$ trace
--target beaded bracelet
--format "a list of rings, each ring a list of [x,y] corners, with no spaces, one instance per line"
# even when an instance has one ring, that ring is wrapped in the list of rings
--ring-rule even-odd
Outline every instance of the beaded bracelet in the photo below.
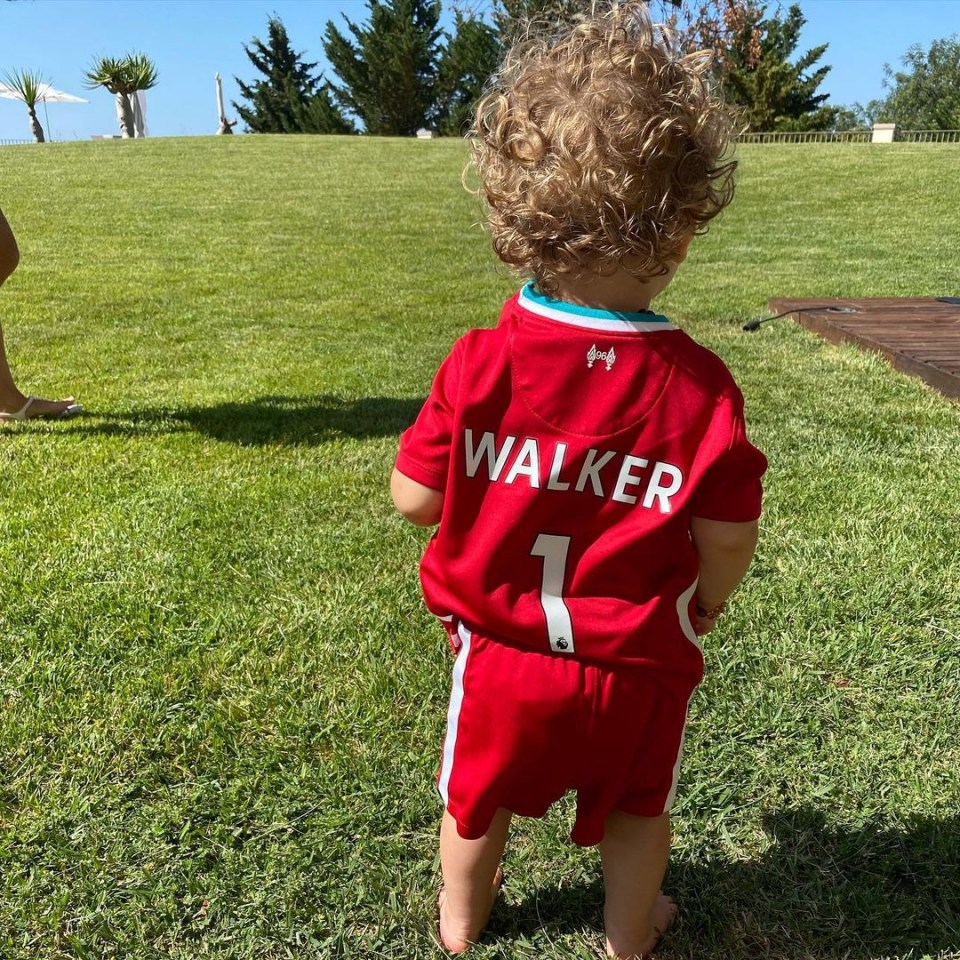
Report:
[[[711,620],[715,619],[727,609],[727,602],[723,601],[708,610],[703,607],[698,603],[696,605],[696,612],[699,617]]]

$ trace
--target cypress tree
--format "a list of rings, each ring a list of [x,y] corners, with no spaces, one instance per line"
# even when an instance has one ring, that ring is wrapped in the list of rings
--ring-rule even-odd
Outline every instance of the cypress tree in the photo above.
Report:
[[[779,14],[769,19],[761,19],[765,8],[760,8],[729,48],[723,70],[724,91],[727,101],[740,109],[742,118],[749,129],[759,131],[786,129],[813,129],[829,124],[831,112],[820,108],[829,95],[816,92],[830,70],[829,66],[814,67],[828,49],[826,44],[812,48],[794,62],[790,59],[796,50],[805,19],[798,4],[792,4],[783,18]],[[750,52],[750,46],[759,42],[759,52]]]
[[[268,42],[255,38],[250,46],[244,44],[244,49],[252,64],[265,78],[248,85],[235,77],[242,96],[249,106],[232,105],[252,133],[347,133],[353,130],[352,124],[341,115],[332,102],[328,84],[312,72],[318,64],[303,62],[300,55],[292,50],[287,32],[281,20],[275,16],[268,19]]]
[[[331,84],[333,100],[340,109],[359,118],[368,134],[412,136],[419,128],[431,126],[437,119],[437,70],[442,32],[438,26],[441,11],[440,0],[368,0],[369,22],[364,28],[346,19],[352,41],[339,32],[331,21],[327,23],[323,49],[341,84]]]
[[[455,33],[449,40],[440,58],[437,77],[438,107],[437,127],[440,133],[447,135],[464,135],[472,122],[473,106],[481,95],[487,80],[497,67],[501,51],[497,30],[477,18],[467,17],[457,10],[455,22]]]

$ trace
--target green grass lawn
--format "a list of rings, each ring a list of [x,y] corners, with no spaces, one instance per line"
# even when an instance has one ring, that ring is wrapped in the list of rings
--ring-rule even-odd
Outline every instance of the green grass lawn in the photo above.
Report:
[[[442,632],[420,605],[416,567],[426,536],[394,515],[385,486],[400,431],[412,420],[452,339],[471,326],[490,324],[516,281],[496,265],[478,223],[478,203],[460,188],[463,144],[449,141],[230,137],[12,147],[0,149],[0,201],[22,244],[22,267],[0,293],[0,315],[19,385],[36,394],[76,393],[89,412],[74,421],[0,428],[0,956],[3,960],[131,958],[435,958],[436,830],[440,809],[432,780],[439,758],[450,664]],[[784,320],[747,336],[739,328],[774,296],[960,295],[960,147],[931,145],[743,147],[737,200],[693,252],[659,306],[724,357],[744,388],[753,438],[771,458],[760,555],[726,619],[706,643],[708,676],[693,705],[667,887],[681,905],[681,921],[658,955],[665,960],[960,958],[960,499],[957,464],[960,407],[856,349],[832,347]],[[562,804],[544,820],[519,823],[506,863],[507,886],[477,960],[600,957],[600,873],[596,857],[567,843],[571,807]]]

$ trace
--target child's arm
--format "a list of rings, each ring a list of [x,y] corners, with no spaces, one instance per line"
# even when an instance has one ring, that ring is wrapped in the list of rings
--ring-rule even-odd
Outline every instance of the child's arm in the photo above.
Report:
[[[758,537],[758,521],[740,522],[725,522],[693,517],[691,521],[691,535],[700,563],[700,576],[697,589],[697,605],[702,609],[711,610],[723,603],[730,595],[746,573],[754,554]],[[698,616],[695,624],[697,633],[701,635],[712,630],[716,620]]]
[[[13,233],[1,210],[0,213],[0,286],[13,273],[19,262],[19,250]]]
[[[406,519],[419,526],[432,526],[440,521],[444,500],[444,494],[409,478],[394,468],[391,478],[391,493],[396,508]]]

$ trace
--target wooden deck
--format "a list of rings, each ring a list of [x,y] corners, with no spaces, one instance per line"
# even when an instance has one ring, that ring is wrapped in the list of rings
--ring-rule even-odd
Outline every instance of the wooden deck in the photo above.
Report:
[[[864,349],[880,353],[898,370],[921,378],[940,392],[953,399],[960,400],[960,297],[941,298],[926,298],[798,299],[774,298],[767,304],[774,314],[787,313],[804,327],[834,343],[853,342]]]

